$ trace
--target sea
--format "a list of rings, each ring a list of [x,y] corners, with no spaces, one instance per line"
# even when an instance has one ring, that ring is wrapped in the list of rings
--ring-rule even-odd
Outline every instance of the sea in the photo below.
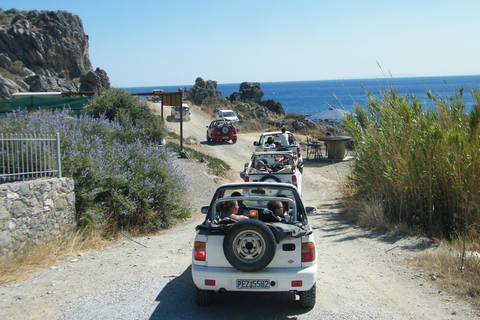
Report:
[[[397,95],[414,95],[424,104],[424,108],[433,108],[433,104],[429,100],[426,93],[427,90],[444,98],[455,95],[455,90],[465,89],[462,99],[466,107],[465,111],[470,110],[474,104],[474,100],[471,94],[471,89],[480,89],[480,75],[471,75],[469,76],[455,76],[383,78],[369,79],[328,80],[308,81],[273,82],[259,82],[264,94],[262,100],[272,99],[281,103],[286,113],[298,113],[306,115],[311,115],[326,110],[331,107],[336,107],[348,111],[352,111],[355,104],[365,108],[368,97],[366,92],[370,92],[373,97],[380,97],[383,91],[392,86]],[[138,87],[123,88],[132,93],[150,92],[155,89],[162,89],[166,92],[176,92],[180,88],[189,90],[194,84],[189,85]],[[230,83],[228,84],[217,84],[217,89],[221,92],[222,98],[240,90],[240,83]]]

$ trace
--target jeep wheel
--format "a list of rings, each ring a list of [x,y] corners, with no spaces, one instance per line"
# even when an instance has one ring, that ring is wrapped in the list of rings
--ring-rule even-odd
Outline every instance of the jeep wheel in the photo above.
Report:
[[[232,225],[227,231],[223,243],[223,250],[226,258],[233,267],[241,271],[248,272],[255,272],[264,269],[272,260],[275,254],[276,248],[276,242],[273,233],[268,226],[258,220],[241,220]]]
[[[213,300],[213,296],[214,292],[210,290],[204,290],[200,289],[196,286],[195,285],[194,293],[195,303],[199,306],[206,306],[211,304]]]
[[[212,140],[208,135],[208,134],[207,132],[206,138],[207,142],[210,142]]]
[[[237,141],[237,139],[232,139],[232,143],[235,144]]]
[[[315,283],[311,289],[307,291],[303,291],[299,292],[300,304],[303,307],[309,308],[313,308],[315,306],[316,300],[316,285]]]

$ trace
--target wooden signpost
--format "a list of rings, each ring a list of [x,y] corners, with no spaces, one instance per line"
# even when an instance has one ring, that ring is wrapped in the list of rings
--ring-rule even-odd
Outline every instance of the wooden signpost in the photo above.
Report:
[[[149,96],[153,95],[157,96],[161,96],[161,117],[164,122],[163,106],[166,105],[172,106],[176,106],[180,107],[180,150],[183,151],[183,113],[182,100],[183,92],[180,88],[178,92],[168,92],[146,93],[138,93],[132,94],[138,96]]]

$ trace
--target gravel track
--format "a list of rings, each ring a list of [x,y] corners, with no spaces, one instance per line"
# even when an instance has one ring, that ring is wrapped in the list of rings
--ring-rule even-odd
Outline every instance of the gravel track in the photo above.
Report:
[[[338,215],[338,203],[341,193],[339,189],[349,172],[349,162],[305,162],[303,196],[305,204],[318,206],[318,214],[310,217],[315,234],[319,259],[319,270],[317,284],[317,303],[314,309],[303,309],[293,302],[293,294],[285,293],[264,294],[228,293],[216,296],[214,306],[201,308],[196,306],[193,299],[193,284],[190,273],[191,257],[195,226],[204,219],[198,208],[208,204],[215,189],[221,183],[241,180],[239,174],[253,150],[253,142],[259,134],[240,134],[237,144],[223,143],[214,145],[205,143],[205,127],[211,120],[192,107],[193,120],[184,124],[184,137],[193,136],[200,142],[194,148],[222,159],[231,165],[235,172],[225,179],[210,175],[205,165],[191,160],[177,159],[177,163],[189,180],[189,199],[193,215],[173,228],[152,237],[135,238],[135,242],[125,239],[104,250],[84,253],[71,257],[46,270],[40,270],[28,276],[26,280],[0,287],[0,319],[7,319],[267,319],[479,319],[478,314],[466,303],[440,291],[427,275],[402,263],[408,255],[424,250],[433,250],[426,239],[396,237],[362,230],[345,223]],[[166,122],[172,131],[178,132],[179,123]],[[170,113],[168,108],[163,114]]]

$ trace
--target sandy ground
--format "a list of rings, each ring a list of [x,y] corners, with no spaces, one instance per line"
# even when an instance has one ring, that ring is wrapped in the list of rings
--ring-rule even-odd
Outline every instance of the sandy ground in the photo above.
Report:
[[[135,243],[127,239],[101,251],[80,253],[67,259],[48,269],[33,273],[25,280],[0,287],[0,319],[7,319],[213,319],[251,319],[255,318],[290,319],[478,319],[478,314],[466,303],[439,290],[429,276],[402,263],[408,256],[429,247],[429,242],[424,239],[394,237],[375,232],[367,232],[345,223],[338,215],[342,184],[350,171],[349,162],[318,162],[306,161],[303,180],[303,198],[306,205],[315,205],[319,212],[310,218],[316,237],[319,262],[316,307],[310,310],[302,309],[292,302],[290,294],[247,294],[227,293],[217,297],[215,306],[198,309],[193,300],[193,285],[190,274],[191,254],[195,226],[203,220],[199,207],[208,204],[217,185],[228,181],[241,181],[240,174],[254,149],[253,142],[260,135],[239,133],[237,144],[228,143],[208,144],[205,137],[206,127],[212,120],[193,107],[193,119],[183,124],[184,137],[195,137],[198,144],[189,146],[226,161],[234,170],[227,180],[210,175],[204,165],[191,160],[178,159],[179,166],[190,180],[190,200],[193,216],[172,229],[163,231],[158,236],[137,238]],[[180,123],[167,121],[167,126],[179,134]],[[164,117],[170,114],[170,109],[165,106]],[[160,104],[151,104],[158,111]]]

